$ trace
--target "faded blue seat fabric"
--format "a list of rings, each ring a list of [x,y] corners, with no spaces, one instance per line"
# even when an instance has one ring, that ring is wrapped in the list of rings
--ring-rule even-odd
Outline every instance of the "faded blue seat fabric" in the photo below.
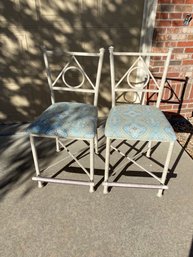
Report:
[[[41,135],[48,136],[55,136],[63,138],[80,138],[91,139],[95,136],[97,128],[97,108],[91,105],[80,103],[59,102],[53,104],[48,108],[27,128],[27,132],[31,134]]]
[[[121,105],[113,107],[110,112],[107,121],[105,129],[105,133],[106,137],[112,138],[133,140],[150,141],[161,141],[168,142],[175,141],[176,137],[172,127],[165,117],[163,113],[159,109],[154,106],[141,105],[131,104],[124,104],[126,105]]]

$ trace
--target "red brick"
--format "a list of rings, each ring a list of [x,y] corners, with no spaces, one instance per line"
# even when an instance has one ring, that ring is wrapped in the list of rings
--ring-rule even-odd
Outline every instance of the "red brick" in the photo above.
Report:
[[[193,60],[184,60],[183,62],[182,60],[182,65],[192,65],[193,64]]]
[[[167,49],[160,48],[156,47],[152,47],[152,52],[159,53],[157,52],[161,53],[159,52],[166,53],[167,51]]]
[[[171,95],[171,90],[169,88],[165,87],[164,90],[162,100],[169,100]]]
[[[184,109],[180,111],[182,112],[180,113],[185,114],[193,112],[192,111],[192,109]]]
[[[170,63],[170,65],[174,65],[178,66],[181,65],[182,61],[181,63],[181,60],[174,60],[176,61],[171,60]]]
[[[158,27],[166,27],[171,26],[171,21],[167,20],[157,20],[155,26]]]
[[[167,77],[170,78],[175,78],[179,77],[179,73],[175,72],[177,73],[172,72],[168,72]]]
[[[156,38],[154,39],[157,41],[165,41],[170,40],[170,35],[164,34],[157,34]]]
[[[179,97],[180,97],[181,93],[181,86],[180,85],[176,85],[175,90],[176,95]]]
[[[169,13],[169,18],[172,19],[181,19],[182,17],[182,13]]]
[[[193,48],[186,48],[185,51],[187,53],[193,53]]]
[[[172,105],[171,112],[178,112],[179,108],[179,104],[175,106]]]
[[[188,5],[184,4],[185,5],[175,5],[175,11],[178,12],[188,12],[189,14],[190,10],[190,7]]]
[[[182,4],[185,3],[185,0],[172,0],[172,3],[178,4]]]
[[[167,30],[167,28],[157,28],[157,29],[156,33],[163,34],[165,34]]]
[[[188,35],[188,40],[193,40],[193,35]]]
[[[159,49],[163,48],[164,44],[163,42],[155,42],[154,41],[155,45],[154,44],[155,48]],[[161,50],[157,51],[160,52],[160,51]]]
[[[161,110],[166,110],[164,111],[172,109],[170,105],[164,106],[160,105],[162,106],[160,106]]]
[[[158,56],[154,56],[154,58],[153,56],[151,60],[155,62],[159,60],[162,60],[162,57]]]
[[[193,85],[191,89],[190,88],[190,93],[189,98],[193,98]]]
[[[158,3],[167,3],[165,4],[169,3],[168,4],[172,1],[170,0],[158,0]]]
[[[188,4],[193,4],[193,0],[186,0],[185,2]]]
[[[168,41],[170,42],[165,42],[164,45],[166,47],[176,47],[177,46],[177,42],[172,42]]]
[[[156,73],[160,72],[160,71],[159,67],[152,67],[151,71],[152,73]]]
[[[171,56],[171,60],[175,60],[176,59],[176,55],[172,54]],[[165,58],[167,57],[162,57],[163,60],[167,59]]]
[[[168,13],[158,12],[157,11],[156,18],[157,19],[168,19],[169,15]]]
[[[183,103],[190,103],[190,100],[183,100]]]
[[[185,41],[181,42],[178,42],[177,45],[179,47],[185,47],[192,46],[193,48],[193,41]]]
[[[192,90],[192,86],[189,82],[188,80],[188,82],[185,93],[184,97],[184,101],[182,102],[186,103],[189,103],[190,102],[189,99],[191,96]]]
[[[179,109],[178,111],[179,108],[175,109],[170,110],[171,113],[174,113],[174,115],[178,113]]]
[[[184,48],[174,48],[173,51],[173,53],[183,53],[184,52]],[[177,46],[177,41],[176,44]]]
[[[157,11],[160,12],[173,12],[174,10],[175,5],[174,7],[174,5],[166,4],[160,4],[162,5],[158,5]]]
[[[177,26],[185,26],[183,24],[183,20],[174,20],[176,21],[172,21],[172,26],[176,27]]]
[[[193,104],[191,103],[186,106],[189,108],[193,108]]]
[[[181,33],[181,28],[177,28],[172,27],[168,28],[167,29],[167,33],[172,34],[177,34]]]
[[[173,104],[172,107],[172,109],[178,110],[179,106],[179,104]]]
[[[182,104],[182,109],[183,109],[187,108],[187,104]]]
[[[170,28],[166,28],[167,30],[168,35],[169,34],[173,34],[180,33],[180,28],[168,27]]]

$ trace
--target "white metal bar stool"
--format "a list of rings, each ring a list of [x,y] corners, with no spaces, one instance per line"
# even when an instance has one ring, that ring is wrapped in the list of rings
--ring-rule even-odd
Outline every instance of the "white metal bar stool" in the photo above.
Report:
[[[51,94],[51,104],[27,129],[30,136],[31,147],[35,166],[36,174],[32,179],[38,182],[38,186],[42,188],[42,182],[58,183],[63,184],[84,185],[89,186],[90,192],[94,192],[94,143],[96,143],[96,152],[97,150],[97,111],[98,95],[101,75],[104,52],[104,49],[100,49],[98,53],[74,52],[66,52],[67,61],[54,80],[52,80],[51,73],[50,64],[48,61],[50,55],[54,56],[54,51],[49,51],[44,48],[43,53],[49,87]],[[37,153],[34,141],[35,137],[41,137],[56,138],[56,150],[59,151],[61,146],[82,169],[88,176],[88,181],[73,180],[65,179],[60,179],[52,177],[42,176],[39,167]],[[90,149],[90,172],[85,168],[77,158],[65,145],[62,139],[73,139],[89,141]],[[66,93],[70,92],[87,94],[88,93],[94,95],[94,100],[93,105],[85,103],[69,102],[55,102],[55,91],[62,91]],[[87,71],[83,67],[81,61],[87,62],[90,57],[95,60],[97,69],[95,73],[95,82],[90,78]],[[67,79],[67,75],[75,70],[82,79],[80,83],[72,86]],[[85,88],[85,84],[89,85]]]
[[[112,90],[112,107],[107,120],[105,129],[106,143],[106,154],[105,173],[103,185],[104,187],[104,193],[108,193],[108,187],[116,186],[117,187],[124,187],[143,188],[158,189],[158,196],[161,197],[163,190],[168,188],[165,182],[172,152],[176,138],[175,134],[170,124],[162,112],[159,108],[172,52],[172,48],[166,53],[148,53],[126,52],[114,52],[113,46],[109,48],[110,56],[111,86]],[[153,184],[131,183],[109,182],[109,175],[110,149],[118,152],[133,164],[137,166],[141,170],[145,172],[155,179],[159,183]],[[139,156],[146,152],[146,156],[150,158],[152,142],[167,142],[169,145],[168,151],[166,151],[166,158],[163,170],[161,172],[161,178],[154,174],[154,172],[147,169],[137,162]],[[112,144],[112,140],[119,140],[148,142],[148,148],[131,157],[130,157]],[[115,105],[120,95],[127,92],[132,99],[132,104],[127,104]],[[155,106],[151,105],[146,105],[147,103],[148,94],[154,94],[155,100]],[[162,67],[159,67],[159,79],[156,73],[154,66],[157,60]],[[120,75],[120,65],[124,64],[127,66],[126,72]]]

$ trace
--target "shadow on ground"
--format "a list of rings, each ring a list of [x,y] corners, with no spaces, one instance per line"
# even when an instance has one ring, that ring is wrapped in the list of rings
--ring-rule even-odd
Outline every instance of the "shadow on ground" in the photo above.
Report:
[[[192,119],[188,120],[179,114],[177,114],[166,112],[165,114],[171,124],[173,128],[176,133],[178,142],[180,143],[182,147],[182,151],[181,156],[183,153],[183,151],[185,151],[189,154],[192,159],[193,157],[193,141],[192,143],[193,135],[193,121]]]

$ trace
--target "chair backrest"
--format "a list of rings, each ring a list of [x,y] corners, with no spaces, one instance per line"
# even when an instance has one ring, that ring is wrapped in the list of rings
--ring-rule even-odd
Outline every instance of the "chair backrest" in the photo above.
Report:
[[[156,107],[159,107],[161,100],[165,83],[172,52],[171,47],[167,53],[157,53],[123,52],[114,52],[114,48],[109,46],[110,58],[110,70],[111,76],[112,98],[112,106],[115,106],[117,97],[119,98],[121,94],[129,93],[133,96],[135,95],[133,102],[143,104],[147,104],[148,94],[156,94],[156,98],[155,102]],[[126,72],[120,74],[123,66],[127,66]],[[119,74],[119,78],[115,77],[115,72],[117,76],[118,72]]]
[[[94,94],[94,105],[97,106],[98,100],[98,94],[101,75],[103,60],[104,53],[105,49],[101,48],[98,53],[76,52],[64,52],[59,50],[53,51],[48,50],[43,46],[43,54],[46,71],[47,78],[51,94],[51,100],[52,104],[55,103],[55,91],[63,91],[80,92],[84,93]],[[65,60],[65,64],[62,64],[62,69],[60,66],[60,70],[57,74],[53,80],[53,75],[51,72],[49,57],[50,56],[54,57],[54,54],[56,54],[57,58],[65,55],[64,62]],[[85,64],[87,58],[97,58],[96,63],[97,61],[97,70],[94,75],[95,79],[94,83],[85,70],[85,69],[81,63],[82,60]],[[69,83],[66,78],[67,73],[78,72],[80,77],[82,78],[80,83],[74,86]],[[85,88],[84,86],[86,83],[90,85]],[[71,77],[72,79],[74,75],[72,73]],[[62,87],[61,85],[62,82]]]

